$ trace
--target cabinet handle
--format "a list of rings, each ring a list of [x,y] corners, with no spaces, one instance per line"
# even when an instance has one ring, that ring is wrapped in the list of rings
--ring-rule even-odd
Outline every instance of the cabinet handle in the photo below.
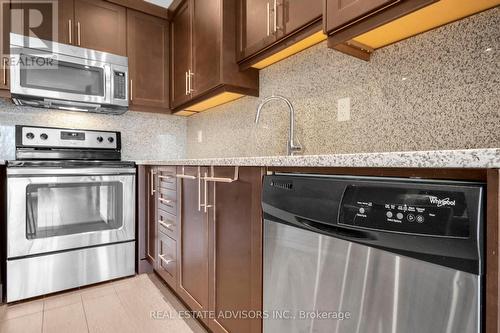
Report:
[[[211,176],[209,177],[205,176],[204,179],[209,182],[210,182],[231,183],[239,180],[239,166],[235,166],[233,178],[227,178],[219,177],[215,177],[215,171],[214,166],[211,166],[211,173],[210,171]]]
[[[185,72],[185,95],[186,95],[190,94],[188,92],[188,80],[189,80],[188,76],[188,72]]]
[[[196,179],[196,176],[187,175],[181,174],[177,174],[176,177],[182,179],[188,179],[192,180]]]
[[[133,81],[134,80],[130,79],[130,101],[133,101]]]
[[[188,84],[188,93],[190,94],[196,90],[192,89],[192,78],[195,74],[189,70],[188,73],[188,79],[189,77]]]
[[[72,44],[72,21],[70,18],[68,21],[68,32],[69,44]]]
[[[7,60],[4,56],[2,59],[3,73],[3,85],[7,85]]]
[[[204,183],[204,203],[200,205],[204,208],[204,213],[207,213],[208,209],[209,208],[213,207],[213,205],[209,205],[208,202],[208,179],[211,177],[208,177],[206,172],[205,171],[203,179]]]
[[[267,2],[267,36],[270,36],[270,4],[271,3]]]
[[[161,261],[165,263],[165,265],[168,265],[176,261],[173,259],[167,259],[165,255],[158,254],[159,257]]]
[[[200,167],[198,167],[198,174],[197,172],[198,178],[197,176],[198,182],[198,211],[201,211],[201,174]]]
[[[273,30],[275,34],[279,29],[279,27],[277,25],[277,0],[274,0],[273,7],[273,12],[274,28]]]
[[[81,46],[81,27],[80,22],[77,22],[77,42],[78,46]]]
[[[159,175],[158,178],[161,179],[168,180],[173,179],[173,176],[167,175],[169,176],[165,176]]]
[[[170,230],[172,230],[173,224],[171,223],[168,224],[162,221],[163,220],[158,220],[158,223],[166,228]]]
[[[150,172],[150,180],[151,178],[150,187],[150,195],[153,196],[156,191],[155,192],[154,185],[154,177],[155,173],[153,169],[151,169]]]

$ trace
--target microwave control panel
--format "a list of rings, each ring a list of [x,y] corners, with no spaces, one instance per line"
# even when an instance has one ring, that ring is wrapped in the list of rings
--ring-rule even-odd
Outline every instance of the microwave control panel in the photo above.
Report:
[[[126,89],[127,91],[126,84],[126,74],[125,72],[117,71],[113,71],[113,79],[114,91],[113,95],[114,99],[126,99]]]

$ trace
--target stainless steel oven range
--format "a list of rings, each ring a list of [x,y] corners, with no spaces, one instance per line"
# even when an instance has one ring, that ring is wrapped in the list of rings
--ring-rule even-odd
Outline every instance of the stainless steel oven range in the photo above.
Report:
[[[133,163],[120,161],[120,133],[97,131],[20,126],[16,126],[16,160],[7,162],[7,261],[6,269],[7,302],[19,300],[135,274],[135,167]]]

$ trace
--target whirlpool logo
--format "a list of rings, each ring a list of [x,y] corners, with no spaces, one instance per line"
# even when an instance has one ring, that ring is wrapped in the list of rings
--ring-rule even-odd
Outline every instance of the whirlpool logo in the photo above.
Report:
[[[438,197],[434,196],[429,196],[430,203],[433,204],[437,205],[437,207],[450,206],[454,206],[456,205],[456,201],[455,200],[451,200],[448,196],[448,198],[439,199]]]

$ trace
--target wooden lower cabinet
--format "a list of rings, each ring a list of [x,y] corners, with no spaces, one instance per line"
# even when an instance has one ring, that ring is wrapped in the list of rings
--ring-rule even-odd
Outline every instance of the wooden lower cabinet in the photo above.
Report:
[[[156,265],[157,257],[156,253],[157,243],[157,235],[156,210],[157,209],[156,198],[157,179],[156,177],[157,171],[157,167],[149,167],[147,171],[147,177],[148,189],[147,193],[149,199],[148,202],[147,216],[146,233],[147,240],[146,241],[146,253],[147,259],[154,268]]]
[[[200,321],[213,332],[258,333],[262,332],[262,323],[260,319],[243,319],[237,315],[243,316],[250,311],[260,311],[262,307],[262,239],[261,186],[263,169],[258,167],[246,167],[238,169],[238,179],[230,183],[220,182],[220,179],[234,179],[235,167],[196,167],[177,167],[175,182],[172,178],[165,179],[160,166],[157,171],[158,185],[157,191],[158,247],[158,257],[155,271],[164,279],[191,310],[211,315],[201,316]],[[161,206],[162,187],[176,187],[176,198],[171,197],[172,192],[165,191],[165,200],[175,201],[176,210],[166,211]],[[235,317],[227,316],[230,311]]]
[[[179,183],[180,213],[180,221],[178,251],[178,268],[179,276],[177,288],[177,293],[190,308],[195,311],[204,311],[208,310],[209,304],[209,292],[208,288],[209,270],[209,236],[208,215],[201,206],[201,200],[205,199],[204,191],[208,189],[200,178],[203,174],[207,172],[207,168],[187,167],[176,172],[186,178],[178,178]],[[205,317],[204,324],[208,323]]]
[[[239,168],[239,177],[237,181],[230,183],[217,182],[209,183],[213,196],[208,203],[215,207],[209,212],[209,249],[209,309],[215,313],[215,317],[209,323],[209,327],[213,333],[254,333],[261,332],[262,321],[258,319],[242,319],[237,317],[217,316],[221,313],[228,312],[243,316],[250,311],[260,311],[262,307],[262,226],[261,205],[262,169],[257,167]],[[215,176],[229,178],[233,176],[234,168],[221,168],[215,168]]]

